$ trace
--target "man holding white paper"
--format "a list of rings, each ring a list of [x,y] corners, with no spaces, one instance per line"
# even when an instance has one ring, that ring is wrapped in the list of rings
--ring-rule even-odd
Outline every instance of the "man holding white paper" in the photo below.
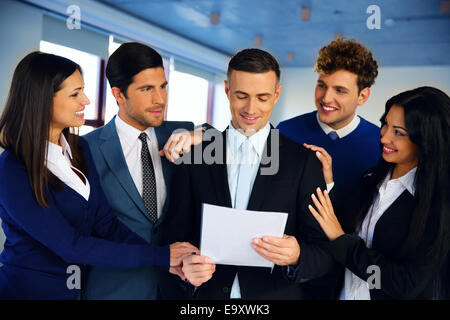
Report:
[[[183,164],[178,167],[175,174],[177,183],[172,186],[171,193],[172,200],[169,207],[164,242],[188,241],[196,246],[200,245],[203,203],[245,210],[288,213],[283,237],[262,237],[250,243],[259,255],[276,264],[273,268],[212,264],[209,257],[192,255],[184,259],[182,269],[189,282],[196,287],[195,294],[198,299],[302,299],[300,280],[318,277],[326,273],[333,265],[332,258],[320,247],[328,241],[317,222],[312,219],[308,209],[311,194],[318,188],[325,189],[321,166],[314,153],[281,135],[267,122],[281,92],[279,64],[271,54],[258,49],[246,49],[236,54],[229,63],[225,91],[229,99],[232,118],[231,125],[222,133],[207,130],[204,140],[214,137],[212,143],[205,142],[183,157]],[[179,284],[165,286],[166,298],[187,298],[175,290],[182,287],[189,293],[189,287]],[[200,164],[195,157],[199,152],[202,156]],[[230,233],[229,242],[235,241]]]

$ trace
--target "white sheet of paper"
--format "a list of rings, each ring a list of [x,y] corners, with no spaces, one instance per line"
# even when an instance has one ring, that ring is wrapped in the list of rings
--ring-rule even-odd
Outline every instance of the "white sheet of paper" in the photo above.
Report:
[[[274,263],[267,260],[260,256],[256,252],[251,246],[253,238],[268,236],[282,237],[285,227],[288,215],[287,213],[242,210],[207,204],[203,204],[202,226],[200,247],[201,255],[210,257],[215,264],[267,267],[273,268]]]

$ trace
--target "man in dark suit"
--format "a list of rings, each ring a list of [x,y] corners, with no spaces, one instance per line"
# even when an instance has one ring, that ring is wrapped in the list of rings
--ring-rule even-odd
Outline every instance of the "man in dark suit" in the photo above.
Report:
[[[172,178],[173,158],[177,156],[173,151],[190,147],[188,130],[194,130],[193,122],[163,121],[167,97],[167,84],[161,56],[154,49],[139,43],[124,43],[110,56],[106,69],[106,74],[119,108],[118,114],[109,123],[85,136],[88,143],[108,201],[117,217],[133,231],[152,244],[158,245],[162,231],[161,224],[165,217],[169,200],[168,192]],[[166,275],[156,268],[149,267],[126,269],[91,267],[83,292],[83,299],[156,299],[158,295],[158,281]],[[184,128],[185,132],[172,135],[173,130]]]
[[[252,246],[263,257],[275,263],[273,271],[269,268],[222,265],[214,265],[208,261],[208,257],[191,255],[183,260],[183,273],[195,288],[184,285],[173,276],[174,286],[165,285],[168,297],[189,297],[192,293],[200,299],[302,299],[301,280],[315,278],[327,272],[333,265],[331,257],[320,247],[328,241],[317,222],[312,219],[308,209],[312,195],[318,186],[323,190],[325,186],[320,163],[314,153],[281,135],[268,122],[271,112],[281,93],[280,72],[277,60],[267,52],[257,49],[246,49],[236,54],[229,63],[225,90],[229,100],[232,119],[229,128],[222,133],[206,131],[203,143],[181,158],[183,163],[175,170],[176,184],[172,184],[171,197],[162,243],[171,243],[175,241],[187,241],[199,247],[203,203],[248,210],[284,212],[289,213],[283,238],[269,237],[254,240]],[[203,155],[199,164],[198,154]],[[209,133],[212,141],[207,143]]]

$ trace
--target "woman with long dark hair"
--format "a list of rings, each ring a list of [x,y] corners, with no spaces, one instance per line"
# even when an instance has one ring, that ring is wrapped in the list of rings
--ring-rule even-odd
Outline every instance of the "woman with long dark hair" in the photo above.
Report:
[[[199,251],[189,243],[178,243],[162,247],[152,246],[121,223],[111,211],[100,185],[98,176],[86,142],[70,132],[70,128],[75,128],[84,124],[84,110],[89,101],[83,91],[84,83],[79,65],[65,58],[35,51],[25,57],[16,67],[6,105],[0,118],[0,144],[5,150],[0,156],[0,216],[6,237],[4,249],[0,256],[0,299],[74,299],[78,297],[87,265],[92,265],[129,268],[143,266],[152,266],[166,268],[182,277],[179,267],[184,255]]]
[[[430,87],[421,87],[416,89],[400,93],[387,101],[385,111],[381,119],[381,141],[383,153],[378,165],[364,174],[356,193],[349,201],[351,206],[344,216],[343,227],[336,217],[328,194],[319,190],[312,198],[318,212],[310,205],[310,210],[330,240],[328,248],[335,259],[346,268],[340,299],[437,299],[448,298],[448,285],[446,276],[448,272],[447,255],[449,247],[450,182],[450,99],[443,91]]]

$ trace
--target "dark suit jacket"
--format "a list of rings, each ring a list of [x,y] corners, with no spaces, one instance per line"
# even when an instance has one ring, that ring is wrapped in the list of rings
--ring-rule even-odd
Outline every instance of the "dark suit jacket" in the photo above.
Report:
[[[328,271],[332,264],[332,258],[319,246],[328,240],[307,208],[311,201],[310,197],[317,187],[325,188],[320,163],[314,153],[299,145],[282,135],[279,135],[279,156],[279,169],[275,175],[261,175],[261,170],[258,171],[249,200],[248,210],[285,212],[289,214],[284,234],[296,236],[301,246],[301,252],[298,271],[295,279],[291,281],[286,277],[286,267],[275,266],[271,274],[270,268],[217,265],[212,279],[200,286],[195,295],[200,299],[229,299],[232,285],[236,272],[238,272],[242,299],[302,299],[302,294],[299,279],[317,277]],[[227,177],[226,154],[226,132],[221,133],[223,149],[215,150],[223,153],[219,164],[183,164],[178,167],[171,194],[172,198],[169,209],[162,243],[171,243],[177,241],[188,241],[199,247],[201,219],[201,207],[203,203],[232,207]],[[169,298],[179,298],[184,296],[170,290],[168,285],[164,288],[169,291],[162,297]],[[270,133],[265,149],[271,151],[273,132]],[[190,153],[203,152],[209,143],[205,143]],[[176,286],[183,288],[183,283],[179,279]],[[262,161],[260,168],[269,166]]]
[[[367,272],[367,268],[372,265],[379,266],[381,275],[381,289],[370,289],[371,300],[412,299],[431,299],[433,295],[433,281],[438,272],[438,262],[435,255],[429,255],[425,254],[431,246],[437,231],[438,225],[434,219],[428,221],[423,239],[419,245],[414,256],[405,256],[402,252],[402,246],[407,238],[412,214],[415,204],[415,199],[406,189],[384,213],[376,224],[373,235],[372,248],[367,248],[365,242],[359,237],[351,234],[356,226],[349,225],[351,217],[346,217],[346,223],[349,233],[329,242],[327,246],[329,251],[342,267],[340,276],[336,284],[335,296],[337,299],[343,286],[344,276],[344,267],[349,269],[360,278],[366,281],[374,272]],[[359,187],[366,185],[371,177],[371,169],[361,179]]]

